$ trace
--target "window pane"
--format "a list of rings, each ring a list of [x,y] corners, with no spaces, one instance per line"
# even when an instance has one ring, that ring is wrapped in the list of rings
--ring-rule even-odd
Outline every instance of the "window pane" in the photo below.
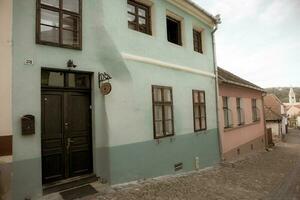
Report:
[[[172,110],[171,106],[164,106],[164,114],[165,120],[169,120],[172,119]]]
[[[154,95],[154,101],[159,102],[163,101],[162,100],[162,98],[161,89],[159,88],[154,88],[154,93],[153,91]]]
[[[155,122],[155,131],[156,137],[162,137],[163,135],[163,124],[160,120],[159,122]]]
[[[128,12],[127,18],[128,16],[128,21],[131,22],[135,22],[136,18],[135,15],[129,14]]]
[[[63,0],[63,9],[74,12],[79,13],[79,0]]]
[[[200,120],[201,119],[197,118],[195,120],[195,130],[200,130]]]
[[[41,0],[41,3],[45,5],[56,7],[59,7],[59,0]]]
[[[198,103],[199,99],[198,94],[198,92],[195,92],[193,93],[194,103]]]
[[[62,39],[63,37],[63,44],[68,45],[75,46],[79,45],[79,39],[77,35],[77,32],[70,31],[66,30],[63,30],[62,34],[63,33],[62,37],[63,35]]]
[[[147,33],[147,29],[146,25],[139,25],[139,31],[145,33]]]
[[[135,13],[135,7],[133,5],[127,4],[127,11],[133,13]]]
[[[41,25],[40,28],[41,26],[40,40],[43,41],[57,43],[59,43],[59,29],[57,28]]]
[[[128,28],[135,30],[137,30],[137,25],[134,23],[132,23],[128,22]]]
[[[85,74],[68,74],[68,87],[85,88],[90,88],[90,80],[89,75]]]
[[[181,29],[180,27],[181,25],[179,21],[172,19],[168,17],[167,18],[167,38],[169,42],[176,44],[181,45],[182,41],[181,43],[181,34],[180,29]]]
[[[42,86],[51,86],[60,87],[64,87],[64,73],[58,72],[42,71],[41,78],[41,82]]]
[[[228,112],[224,111],[224,126],[226,127],[230,126],[229,125]]]
[[[195,118],[199,118],[200,116],[199,109],[200,107],[199,106],[195,106],[194,108]]]
[[[224,97],[222,98],[223,102],[223,107],[228,107],[228,98],[226,97]]]
[[[154,110],[155,114],[155,120],[162,120],[163,116],[162,118],[162,106],[155,106]]]
[[[206,129],[206,118],[201,118],[201,129]]]
[[[201,117],[205,117],[205,106],[203,105],[202,104],[200,108],[201,110]]]
[[[171,90],[169,89],[164,89],[164,101],[167,102],[171,102]]]
[[[138,15],[141,16],[146,17],[146,11],[143,9],[139,8],[138,11]]]
[[[203,103],[205,102],[204,93],[202,91],[200,94],[200,102]]]
[[[165,121],[165,129],[166,135],[172,135],[173,133],[173,125],[172,120],[167,120],[169,121]]]
[[[142,18],[139,18],[139,25],[146,25],[146,20]]]
[[[78,31],[79,29],[79,21],[78,17],[73,16],[69,15],[63,14],[63,28],[66,29],[73,31]]]
[[[52,26],[59,27],[59,13],[57,12],[52,11],[45,9],[41,9],[41,24]]]

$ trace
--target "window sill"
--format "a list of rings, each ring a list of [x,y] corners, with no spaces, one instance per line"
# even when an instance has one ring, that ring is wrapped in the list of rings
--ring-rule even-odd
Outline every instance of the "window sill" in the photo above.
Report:
[[[70,49],[77,50],[81,51],[82,49],[82,47],[81,46],[75,47],[69,45],[65,45],[49,42],[41,41],[37,41],[36,44],[46,46],[56,47],[61,48]]]
[[[260,121],[256,121],[248,124],[245,124],[234,127],[224,128],[224,132],[226,132],[238,129],[250,126],[255,125],[260,123]]]
[[[135,34],[147,36],[150,38],[154,38],[154,35],[152,31],[150,32],[152,33],[146,33],[133,29],[129,28],[127,29],[131,31],[129,32],[137,33]]]
[[[154,138],[154,142],[155,140],[157,144],[159,144],[164,141],[169,139],[169,142],[173,142],[175,139],[175,134],[171,135],[169,135],[156,138]]]
[[[203,133],[208,130],[206,129],[202,129],[198,130],[194,130],[194,133],[199,134]]]
[[[184,44],[179,44],[173,43],[167,40],[167,43],[172,46],[174,47],[181,48],[185,48]]]
[[[202,52],[200,52],[193,50],[194,54],[198,55],[202,55],[203,57],[204,53]]]
[[[173,137],[176,135],[174,134],[170,135],[167,135],[158,137],[154,137],[154,140],[159,140],[165,138]]]

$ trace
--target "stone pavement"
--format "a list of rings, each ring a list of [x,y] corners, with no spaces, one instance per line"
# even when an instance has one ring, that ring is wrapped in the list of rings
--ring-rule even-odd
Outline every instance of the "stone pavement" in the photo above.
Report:
[[[269,198],[269,199],[276,200],[300,200],[300,159],[299,159],[297,164],[294,169],[289,172],[289,173],[278,186],[273,191]],[[300,131],[295,129],[292,130],[291,129],[286,141],[288,144],[292,144],[299,145],[300,147]]]

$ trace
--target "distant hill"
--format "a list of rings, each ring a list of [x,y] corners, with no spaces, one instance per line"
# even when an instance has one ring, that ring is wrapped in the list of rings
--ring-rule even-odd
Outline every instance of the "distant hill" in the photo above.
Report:
[[[289,93],[290,87],[275,87],[273,88],[265,88],[265,89],[268,93],[272,93],[276,95],[283,103],[288,103],[289,101]],[[293,89],[295,93],[297,101],[298,103],[300,100],[300,87],[294,87]]]

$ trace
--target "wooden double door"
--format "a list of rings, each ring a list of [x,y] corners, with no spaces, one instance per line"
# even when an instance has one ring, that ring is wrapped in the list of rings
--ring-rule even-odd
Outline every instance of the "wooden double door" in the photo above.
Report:
[[[42,142],[42,172],[43,184],[69,178],[85,174],[92,173],[92,164],[91,111],[90,107],[91,103],[90,96],[90,91],[42,90],[41,102],[42,108],[41,122]]]

